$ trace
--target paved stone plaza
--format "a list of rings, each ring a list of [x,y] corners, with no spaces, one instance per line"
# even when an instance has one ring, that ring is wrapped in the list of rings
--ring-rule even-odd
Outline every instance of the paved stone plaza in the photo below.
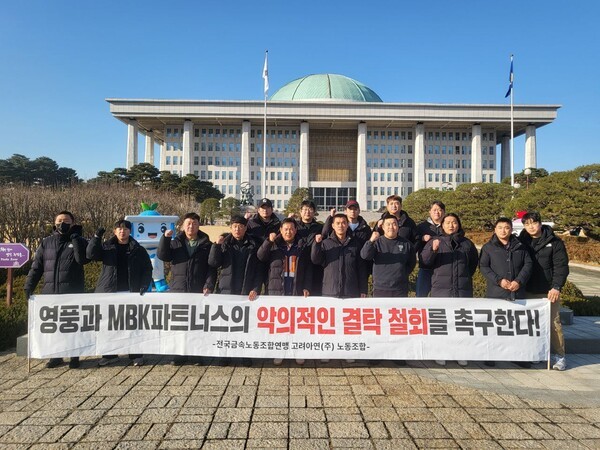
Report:
[[[292,449],[367,448],[589,448],[600,448],[600,355],[569,355],[570,368],[567,372],[546,371],[541,363],[531,369],[522,369],[510,363],[500,363],[494,369],[475,362],[464,368],[450,361],[444,369],[432,363],[412,362],[405,368],[386,362],[379,365],[333,361],[327,364],[308,361],[303,368],[290,361],[277,368],[268,360],[255,360],[255,367],[218,366],[216,360],[206,360],[204,365],[171,366],[164,358],[150,357],[146,366],[134,368],[126,358],[113,366],[98,368],[95,359],[83,360],[81,369],[71,370],[64,366],[50,370],[44,368],[45,361],[32,361],[31,373],[27,375],[27,359],[6,351],[0,355],[0,448],[88,448],[96,450],[114,448],[288,448]]]
[[[29,375],[27,358],[16,356],[15,352],[0,353],[0,448],[79,449],[107,449],[204,448],[208,449],[277,448],[303,449],[358,448],[443,448],[488,449],[501,448],[600,449],[600,317],[575,317],[573,325],[564,326],[568,350],[577,348],[586,353],[568,355],[569,371],[546,371],[544,362],[526,370],[508,362],[498,363],[494,369],[473,361],[463,368],[451,361],[443,368],[431,362],[411,362],[404,368],[386,362],[376,365],[359,361],[352,363],[333,361],[327,364],[311,361],[301,368],[291,360],[276,368],[270,360],[255,360],[254,367],[220,366],[217,359],[205,359],[202,365],[172,366],[167,358],[148,357],[146,366],[134,367],[126,357],[113,366],[98,368],[96,359],[83,359],[81,369],[71,370],[65,365],[55,369],[44,369],[45,361],[32,360]],[[584,275],[582,287],[589,291],[597,289],[597,271]]]

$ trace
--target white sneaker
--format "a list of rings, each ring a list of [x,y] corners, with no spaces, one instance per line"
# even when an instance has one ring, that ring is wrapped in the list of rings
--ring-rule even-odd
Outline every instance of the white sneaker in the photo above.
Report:
[[[560,357],[554,364],[552,368],[555,370],[562,371],[566,370],[567,366],[566,357]]]
[[[273,362],[274,365],[278,366],[282,365],[283,359],[274,359]]]
[[[444,360],[435,360],[435,363],[440,366],[444,366],[446,365],[446,361]]]
[[[304,359],[296,359],[296,364],[301,366],[304,365],[305,361]]]
[[[468,365],[468,361],[464,360],[458,360],[457,362],[459,366],[464,367]]]
[[[139,357],[134,359],[133,364],[135,366],[143,366],[144,364],[144,359],[143,357]]]

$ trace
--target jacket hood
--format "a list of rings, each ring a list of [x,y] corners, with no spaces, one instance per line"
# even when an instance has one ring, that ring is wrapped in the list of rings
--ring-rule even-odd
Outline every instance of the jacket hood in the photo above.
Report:
[[[405,212],[407,211],[401,210],[399,219],[398,220],[400,226],[408,220],[410,220],[410,216]]]
[[[510,249],[514,249],[520,247],[522,244],[517,237],[511,234],[509,238],[509,247]],[[504,247],[504,245],[499,239],[496,234],[493,234],[489,242],[500,247]]]
[[[208,235],[202,231],[200,229],[198,232],[198,244],[202,246],[207,245],[211,245],[210,239]],[[178,239],[184,242],[188,239],[187,238],[185,234],[185,232],[179,232],[176,237]]]
[[[260,246],[260,243],[258,239],[251,235],[246,232],[242,241],[245,245],[247,244],[256,246]],[[228,246],[230,246],[234,243],[235,239],[231,233],[228,233],[225,237],[223,244],[223,245]]]
[[[300,238],[297,234],[294,239],[294,244],[295,244],[300,247],[305,247],[306,243],[305,239]],[[278,236],[275,241],[275,243],[278,247],[282,247],[287,245],[285,241],[282,236]]]
[[[435,226],[435,227],[439,228],[441,227],[441,223],[437,224],[430,218],[432,217],[428,217],[427,220],[427,222],[431,225]]]
[[[140,245],[134,238],[130,237],[128,245],[130,249],[140,246]],[[107,244],[108,243],[115,246],[118,245],[118,240],[116,236],[112,236],[111,238],[107,240]]]
[[[540,244],[544,245],[550,241],[555,238],[555,234],[551,227],[547,225],[542,225],[542,230],[539,242]],[[526,230],[523,230],[520,235],[519,238],[520,241],[529,245],[531,245],[533,238],[532,236],[528,234]]]
[[[463,229],[462,228],[457,231],[457,232],[450,234],[449,234],[442,230],[444,236],[449,236],[451,239],[456,240],[460,240],[464,238],[465,238],[465,233]]]
[[[262,217],[257,213],[255,217],[255,218],[254,222],[259,224],[264,227],[267,227],[271,225],[280,223],[279,219],[274,213],[270,216],[270,220],[268,221],[264,221]]]
[[[358,228],[357,226],[356,230],[362,229],[365,227],[370,228],[368,224],[365,219],[361,216],[359,215],[357,218],[358,224]],[[348,229],[350,233],[351,231],[350,227],[349,226]]]
[[[298,229],[302,228],[303,229],[308,229],[316,225],[321,225],[322,227],[322,224],[321,224],[313,218],[312,222],[306,223],[301,220],[297,220]]]

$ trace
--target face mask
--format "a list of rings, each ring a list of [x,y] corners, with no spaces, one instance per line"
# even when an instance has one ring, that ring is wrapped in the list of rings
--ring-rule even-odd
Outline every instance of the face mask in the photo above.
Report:
[[[71,224],[63,222],[56,226],[56,230],[61,234],[66,234],[69,230],[71,226]]]

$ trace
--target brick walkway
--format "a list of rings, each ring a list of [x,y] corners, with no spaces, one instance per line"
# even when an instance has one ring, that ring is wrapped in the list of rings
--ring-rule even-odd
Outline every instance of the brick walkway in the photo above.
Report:
[[[308,362],[304,368],[287,361],[280,367],[274,367],[270,361],[260,360],[251,368],[210,365],[174,367],[157,357],[150,358],[146,366],[133,368],[125,358],[114,366],[98,368],[95,360],[84,360],[81,369],[71,370],[64,366],[50,370],[44,368],[44,361],[33,361],[31,375],[27,375],[27,359],[9,352],[0,354],[0,448],[89,448],[95,450],[113,448],[259,448],[321,449],[357,447],[362,448],[582,448],[600,448],[600,355],[569,355],[570,368],[567,372],[546,371],[541,364],[533,369],[521,369],[509,363],[501,363],[493,370],[475,362],[464,368],[449,362],[445,369],[430,363],[417,362],[399,368],[388,363],[372,366],[359,362],[350,364],[334,361],[328,364]]]

